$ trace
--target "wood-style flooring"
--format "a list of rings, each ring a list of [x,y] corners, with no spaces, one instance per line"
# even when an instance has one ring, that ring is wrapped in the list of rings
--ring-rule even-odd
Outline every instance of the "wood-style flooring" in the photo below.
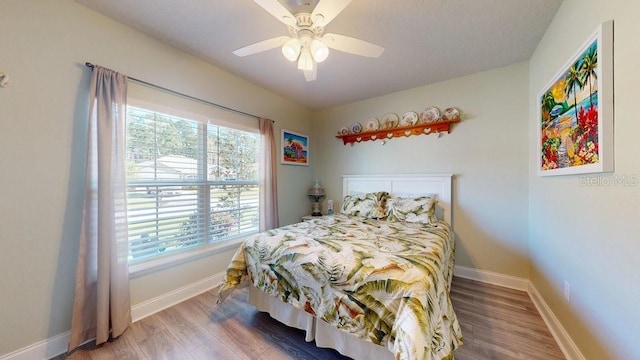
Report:
[[[253,360],[314,359],[318,360],[349,359],[332,350],[317,348],[314,343],[305,343],[303,331],[287,327],[274,320],[267,314],[256,311],[247,301],[248,291],[243,289],[234,292],[220,308],[215,305],[217,290],[212,290],[135,323],[120,338],[97,347],[88,345],[68,355],[57,356],[54,360],[151,359],[183,359],[187,360],[214,359]],[[546,360],[565,359],[527,293],[461,278],[455,277],[451,292],[452,301],[464,335],[464,343],[455,353],[455,360],[542,359]]]

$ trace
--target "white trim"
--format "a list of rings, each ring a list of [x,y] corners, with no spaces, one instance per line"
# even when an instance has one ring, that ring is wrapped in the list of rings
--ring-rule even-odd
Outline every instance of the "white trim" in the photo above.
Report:
[[[580,351],[549,306],[530,280],[522,278],[456,265],[454,268],[454,275],[464,278],[501,286],[527,292],[561,350],[568,360],[587,360]]]
[[[178,252],[173,254],[163,255],[146,260],[135,262],[129,265],[129,274],[130,278],[138,277],[155,271],[195,260],[203,257],[237,249],[244,240],[254,233],[236,237],[235,238],[185,251]]]
[[[135,322],[184,301],[201,294],[214,288],[220,284],[224,277],[224,272],[220,272],[209,277],[195,282],[139,304],[132,306],[132,320]],[[0,356],[0,360],[20,360],[49,359],[57,356],[66,353],[70,337],[70,330],[66,332],[38,342],[4,355]]]
[[[510,288],[528,292],[531,298],[561,350],[568,360],[585,360],[585,358],[533,284],[527,279],[461,266],[455,266],[454,274],[460,277]],[[132,318],[135,322],[195,296],[215,288],[223,279],[225,273],[221,272],[183,287],[136,305],[132,307]],[[38,342],[10,353],[0,356],[0,360],[18,360],[49,359],[66,352],[71,332],[66,332]]]
[[[35,343],[7,354],[0,356],[0,360],[22,360],[45,359],[49,359],[62,354],[66,352],[70,338],[70,330],[52,337]]]
[[[523,278],[511,276],[493,272],[482,270],[456,265],[454,268],[454,275],[464,278],[509,288],[523,291],[527,291],[530,285],[529,280]]]
[[[133,306],[131,310],[133,323],[179,303],[201,294],[214,288],[220,284],[224,276],[224,272],[222,272],[209,277],[169,292],[154,298]]]
[[[533,302],[563,353],[568,360],[587,360],[580,351],[551,309],[533,284],[529,282],[528,292]]]

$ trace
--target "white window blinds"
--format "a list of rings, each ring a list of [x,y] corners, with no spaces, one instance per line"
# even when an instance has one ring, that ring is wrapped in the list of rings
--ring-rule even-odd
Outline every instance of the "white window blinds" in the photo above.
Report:
[[[147,95],[145,101],[129,101],[127,116],[127,152],[128,224],[130,251],[130,260],[135,261],[194,248],[256,232],[259,228],[259,188],[258,161],[260,145],[257,129],[250,129],[247,121],[234,128],[234,122],[218,121],[201,109],[202,104],[184,104],[184,99],[168,104],[159,105],[146,101],[151,96]]]

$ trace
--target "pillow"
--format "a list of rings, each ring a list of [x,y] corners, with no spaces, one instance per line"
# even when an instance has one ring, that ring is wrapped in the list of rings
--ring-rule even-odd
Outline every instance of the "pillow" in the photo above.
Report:
[[[387,205],[387,220],[392,221],[401,221],[414,223],[431,224],[437,220],[435,216],[435,206],[437,202],[434,195],[429,195],[425,196],[422,196],[410,198],[394,197],[389,199]]]
[[[374,193],[354,194],[345,196],[341,210],[342,214],[353,216],[359,216],[376,219],[385,219],[387,212],[386,205],[389,194],[386,192],[376,192]]]

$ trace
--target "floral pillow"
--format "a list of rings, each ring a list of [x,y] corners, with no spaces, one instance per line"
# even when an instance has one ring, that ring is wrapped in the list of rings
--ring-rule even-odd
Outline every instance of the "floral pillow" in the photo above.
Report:
[[[376,219],[384,219],[387,214],[386,204],[389,197],[388,192],[377,192],[373,193],[366,193],[350,195],[345,196],[341,210],[342,214],[353,216],[359,216]]]
[[[396,221],[427,224],[431,224],[436,221],[435,212],[435,205],[438,203],[434,196],[418,196],[420,197],[407,198],[397,197],[389,199],[387,203],[387,220],[392,221]]]

